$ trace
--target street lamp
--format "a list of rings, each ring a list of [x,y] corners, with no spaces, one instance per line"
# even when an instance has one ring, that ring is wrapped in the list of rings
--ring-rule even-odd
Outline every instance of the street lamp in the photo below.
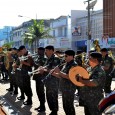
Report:
[[[19,17],[23,17],[31,19],[34,19],[32,18],[27,16],[19,15],[17,16]],[[37,21],[37,15],[36,13],[36,18],[35,18]]]
[[[91,42],[90,44],[91,36],[91,32],[90,19],[90,9],[93,9],[97,1],[97,0],[94,1],[90,3],[90,1],[93,1],[92,0],[88,0],[83,2],[86,3],[87,1],[88,5],[86,8],[88,11],[88,30],[87,35],[88,33],[87,46],[87,54],[90,50],[90,46]]]

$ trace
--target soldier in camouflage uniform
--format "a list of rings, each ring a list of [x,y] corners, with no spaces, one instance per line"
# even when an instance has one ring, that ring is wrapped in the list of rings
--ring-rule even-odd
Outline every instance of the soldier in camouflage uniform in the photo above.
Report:
[[[12,69],[12,73],[11,71],[12,77],[12,79],[13,83],[12,81],[13,87],[13,92],[11,94],[17,95],[18,94],[18,90],[17,81],[16,83],[17,79],[16,81],[17,77],[15,71],[15,67],[14,67],[18,58],[17,52],[17,48],[13,48],[12,53],[13,60]]]
[[[105,94],[107,93],[111,93],[111,86],[112,80],[113,74],[112,76],[112,71],[114,67],[114,63],[113,65],[114,62],[112,58],[108,56],[108,50],[106,48],[102,48],[104,49],[101,49],[102,57],[103,55],[102,65],[106,73],[106,79],[104,88]]]
[[[24,93],[26,94],[27,98],[28,99],[24,102],[22,103],[25,105],[32,105],[32,94],[33,96],[31,87],[31,83],[30,79],[31,81],[29,74],[28,76],[28,71],[32,71],[32,67],[34,63],[34,62],[31,56],[29,56],[28,55],[28,52],[26,48],[25,49],[25,45],[24,47],[23,45],[19,47],[19,52],[20,50],[21,55],[26,56],[28,56],[28,60],[27,58],[27,60],[24,60],[20,61],[21,66],[22,64],[21,70],[23,77],[23,85]]]
[[[20,90],[21,95],[18,97],[16,98],[19,100],[24,100],[25,98],[24,94],[23,81],[23,76],[20,69],[20,61],[19,57],[21,56],[21,53],[18,49],[17,53],[18,57],[14,66],[15,70],[16,82],[16,83]]]
[[[84,106],[84,109],[85,115],[99,115],[103,114],[98,110],[98,105],[101,99],[104,97],[103,92],[104,83],[106,78],[105,72],[102,68],[100,64],[102,59],[102,55],[100,53],[94,52],[90,54],[89,60],[89,64],[92,68],[92,73],[91,71],[90,76],[88,80],[82,79],[81,75],[80,77],[79,75],[77,80],[85,85],[85,86],[79,88],[79,97],[81,101],[80,104],[80,106],[82,101],[82,106]]]
[[[38,112],[42,112],[45,111],[45,96],[44,83],[43,84],[42,79],[44,79],[44,75],[42,74],[34,74],[33,79],[34,81],[35,79],[36,85],[36,91],[38,98],[40,102],[40,106],[34,109],[37,110]],[[43,66],[45,64],[46,58],[44,57],[44,53],[45,49],[42,47],[40,47],[36,50],[38,50],[37,53],[38,53],[38,57],[36,58],[35,58],[34,62],[34,66],[35,70],[41,66]]]
[[[60,64],[60,59],[54,55],[54,47],[49,45],[50,46],[46,46],[45,49],[45,54],[47,57],[46,63],[45,64],[46,68],[42,68],[40,71],[40,73],[45,73],[49,75],[47,75],[43,81],[45,83],[46,89],[46,96],[48,104],[49,107],[51,111],[50,115],[57,115],[58,107],[58,93],[59,83],[59,79],[53,76],[48,74],[49,72],[50,70],[54,68],[59,64]]]
[[[58,78],[60,78],[60,88],[62,92],[62,97],[64,112],[65,110],[66,115],[75,115],[74,102],[74,94],[76,90],[77,87],[70,81],[68,76],[69,72],[69,70],[73,67],[77,66],[77,64],[74,60],[75,52],[72,50],[69,50],[65,51],[65,60],[66,62],[64,66],[63,64],[63,67],[60,71],[59,67],[55,68],[55,71],[51,74]]]
[[[8,60],[7,65],[9,65],[9,66],[5,68],[9,71],[8,72],[10,83],[10,88],[6,89],[8,91],[13,91],[13,86],[12,73],[11,75],[13,61],[12,52],[13,48],[9,48],[11,49],[8,49],[7,60]]]

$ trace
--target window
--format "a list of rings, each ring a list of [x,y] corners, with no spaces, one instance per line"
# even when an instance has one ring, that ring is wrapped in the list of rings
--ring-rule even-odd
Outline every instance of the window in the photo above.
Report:
[[[53,35],[55,38],[55,30],[53,30]]]
[[[64,35],[66,38],[67,34],[67,28],[65,26],[64,31]]]

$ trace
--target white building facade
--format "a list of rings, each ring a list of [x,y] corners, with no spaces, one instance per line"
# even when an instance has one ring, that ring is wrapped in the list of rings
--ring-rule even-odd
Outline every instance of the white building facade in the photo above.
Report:
[[[62,50],[71,49],[71,18],[68,16],[61,16],[58,18],[53,20],[50,24],[51,32],[50,30],[50,35],[54,37],[50,39],[48,38],[49,39],[40,40],[40,44],[41,42],[40,46],[44,46],[44,47],[48,45],[52,45],[54,46],[56,50]]]
[[[74,23],[71,25],[72,29],[72,39],[73,43],[72,48],[75,50],[81,50],[86,51],[87,49],[87,45],[88,33],[87,35],[88,29],[88,19],[87,12],[86,14],[81,16],[80,18],[76,17],[76,23]],[[92,11],[90,14],[90,20],[91,36],[91,42],[96,39],[101,40],[103,35],[103,10],[98,10],[100,11]],[[73,16],[73,13],[72,14]]]
[[[54,46],[56,50],[64,50],[64,51],[68,49],[73,49],[74,51],[81,50],[86,51],[87,49],[87,41],[88,37],[87,34],[88,22],[87,11],[85,10],[71,10],[71,15],[69,16],[60,16],[59,18],[53,19],[50,23],[50,29],[51,27],[50,35],[54,36],[52,37],[54,38],[48,38],[40,39],[39,42],[39,46],[44,47],[45,47],[48,45],[52,45]],[[91,11],[90,15],[91,37],[92,41],[96,39],[102,40],[103,32],[103,10],[98,10],[100,11]],[[18,47],[23,44],[23,41],[22,36],[27,30],[27,28],[26,23],[23,23],[24,25],[20,27],[19,27],[13,31],[12,36],[12,37],[11,41],[15,41],[14,47],[15,46],[17,46]],[[28,46],[27,48],[29,48]]]
[[[76,49],[72,46],[75,44],[72,38],[72,30],[73,32],[72,27],[74,25],[76,25],[76,19],[81,17],[87,14],[87,11],[79,10],[72,10],[71,12],[71,16],[61,16],[50,23],[50,28],[53,30],[49,33],[55,38],[53,39],[46,39],[43,41],[44,40],[40,40],[41,46],[45,46],[44,47],[48,45],[52,45],[54,46],[56,50],[64,50],[71,49],[75,50]]]

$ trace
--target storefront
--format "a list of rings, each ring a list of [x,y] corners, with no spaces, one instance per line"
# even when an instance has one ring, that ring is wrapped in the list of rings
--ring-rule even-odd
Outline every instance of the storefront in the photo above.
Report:
[[[111,50],[114,56],[115,56],[115,38],[107,38],[109,39],[101,40],[100,39],[100,44],[101,48],[107,48]]]

